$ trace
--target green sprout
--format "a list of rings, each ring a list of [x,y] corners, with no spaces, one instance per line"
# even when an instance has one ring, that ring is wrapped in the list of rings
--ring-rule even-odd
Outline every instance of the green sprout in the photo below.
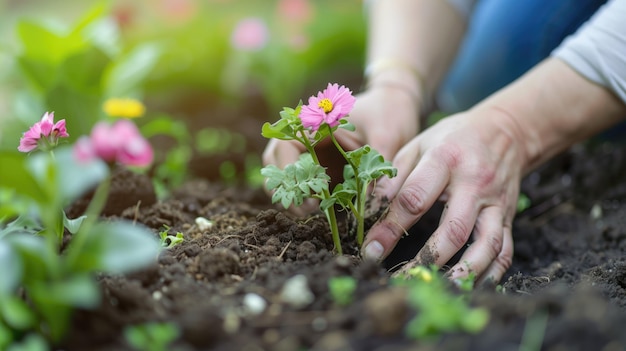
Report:
[[[161,246],[167,249],[170,249],[184,241],[184,235],[182,232],[178,232],[174,235],[169,234],[170,227],[166,225],[163,225],[165,229],[159,232],[160,242]]]
[[[180,334],[180,330],[175,324],[169,323],[154,323],[148,323],[130,326],[126,327],[124,331],[125,338],[129,345],[137,350],[144,351],[166,351],[171,350],[170,345]]]
[[[329,290],[334,302],[341,306],[345,306],[350,304],[353,301],[354,293],[357,287],[357,282],[355,278],[350,276],[343,276],[339,277],[333,277],[329,279],[328,284]]]
[[[436,266],[429,267],[419,266],[412,268],[401,277],[395,278],[394,283],[408,287],[408,303],[416,310],[416,316],[408,323],[405,331],[408,336],[415,339],[430,338],[436,337],[443,333],[460,331],[471,333],[476,333],[482,330],[487,324],[489,317],[488,311],[483,308],[473,308],[469,306],[465,295],[453,294],[450,289],[450,282],[439,273]],[[466,283],[461,283],[465,288],[472,287]],[[462,287],[462,291],[469,292]],[[469,278],[463,281],[469,281]]]

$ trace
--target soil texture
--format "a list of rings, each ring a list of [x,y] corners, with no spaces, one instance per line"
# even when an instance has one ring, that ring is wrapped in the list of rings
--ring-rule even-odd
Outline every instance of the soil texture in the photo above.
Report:
[[[512,266],[498,286],[477,287],[471,294],[471,304],[488,308],[490,318],[486,328],[477,334],[450,333],[433,340],[413,340],[404,333],[408,320],[418,312],[408,305],[404,292],[390,285],[390,271],[419,250],[419,245],[434,229],[439,220],[440,206],[436,207],[402,239],[393,255],[382,264],[362,261],[350,238],[344,238],[344,256],[335,256],[329,230],[323,216],[298,217],[270,203],[263,191],[242,186],[224,185],[199,178],[187,183],[166,200],[157,201],[146,178],[123,170],[116,175],[111,196],[105,214],[107,219],[125,218],[137,221],[153,229],[156,235],[167,226],[171,234],[184,233],[184,242],[162,252],[152,267],[126,276],[100,276],[99,280],[103,295],[102,305],[96,310],[80,310],[75,313],[70,334],[59,348],[68,351],[132,350],[124,338],[124,327],[153,321],[174,323],[180,330],[180,337],[170,346],[170,350],[344,350],[367,351],[436,350],[626,350],[626,146],[608,143],[576,146],[525,178],[521,190],[530,200],[530,207],[519,213],[514,223],[515,254]],[[339,306],[329,294],[328,279],[338,276],[352,276],[358,281],[353,301],[346,306]],[[304,282],[304,289],[287,299],[283,287]],[[85,205],[78,201],[72,210],[78,214]]]

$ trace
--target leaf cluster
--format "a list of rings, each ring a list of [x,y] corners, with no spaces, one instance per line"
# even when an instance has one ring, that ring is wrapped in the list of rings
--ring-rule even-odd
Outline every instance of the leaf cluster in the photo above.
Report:
[[[151,230],[128,221],[101,222],[87,216],[69,220],[63,213],[63,207],[99,182],[107,182],[109,172],[103,164],[97,163],[82,165],[73,162],[70,149],[58,149],[54,159],[43,153],[28,155],[0,151],[0,157],[11,172],[0,172],[0,240],[0,266],[9,267],[0,277],[0,349],[4,350],[26,343],[38,344],[37,340],[54,343],[62,339],[66,332],[72,312],[76,308],[94,308],[100,303],[100,293],[95,277],[96,272],[123,273],[142,268],[156,259],[160,247]],[[68,248],[60,255],[60,239],[66,231],[74,236]]]
[[[436,266],[430,268],[419,266],[411,270],[407,277],[400,277],[393,280],[394,284],[406,287],[408,291],[408,303],[416,310],[416,315],[408,324],[405,331],[409,337],[417,339],[437,337],[443,333],[460,332],[477,333],[485,327],[489,318],[487,309],[470,306],[466,295],[453,292],[449,281],[440,274]],[[467,289],[462,290],[467,293]]]
[[[377,151],[368,145],[365,145],[352,151],[346,152],[349,162],[344,166],[343,175],[344,181],[336,186],[333,190],[330,199],[324,200],[320,206],[323,209],[327,209],[336,204],[340,205],[343,209],[354,209],[356,197],[360,194],[364,196],[369,184],[384,176],[391,178],[395,177],[397,173],[397,169],[391,165],[391,162],[384,160],[383,156]],[[357,171],[355,174],[355,167]]]
[[[142,351],[166,351],[171,350],[170,345],[180,334],[180,330],[177,325],[170,323],[165,323],[151,322],[153,323],[148,323],[130,326],[124,330],[125,339],[134,349]]]
[[[269,165],[261,169],[261,174],[267,178],[266,186],[270,190],[274,190],[272,197],[272,203],[280,202],[285,208],[289,208],[292,204],[296,206],[302,205],[304,199],[317,195],[328,189],[330,178],[326,173],[324,168],[314,162],[311,154],[305,153],[300,156],[298,161],[281,169],[273,165]]]

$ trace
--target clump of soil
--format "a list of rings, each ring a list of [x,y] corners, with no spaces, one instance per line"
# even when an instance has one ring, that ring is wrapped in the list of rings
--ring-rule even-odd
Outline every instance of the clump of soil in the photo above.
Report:
[[[184,243],[162,252],[153,267],[125,276],[101,276],[100,283],[104,298],[99,309],[76,311],[70,334],[60,347],[65,350],[132,350],[123,337],[124,327],[154,321],[172,322],[180,328],[181,334],[170,350],[518,350],[522,344],[530,348],[529,333],[538,337],[543,350],[624,350],[626,346],[626,187],[626,147],[612,144],[604,144],[596,148],[575,147],[524,179],[522,190],[530,199],[532,206],[519,214],[514,224],[515,254],[513,265],[499,287],[481,287],[471,294],[471,303],[489,309],[490,321],[486,328],[476,335],[460,333],[447,334],[436,340],[412,340],[405,336],[404,329],[409,318],[417,312],[410,308],[402,291],[389,287],[390,269],[416,253],[420,244],[436,227],[441,209],[438,205],[403,238],[392,256],[382,265],[361,261],[350,238],[344,238],[346,255],[334,255],[329,229],[323,216],[300,218],[272,205],[261,189],[222,185],[198,179],[186,184],[165,201],[152,201],[136,184],[150,184],[133,173],[121,172],[116,185],[132,184],[133,190],[121,190],[124,208],[106,213],[112,218],[120,217],[138,221],[152,228],[156,234],[167,225],[172,233],[184,232]],[[358,282],[352,303],[347,306],[338,306],[330,296],[327,283],[330,277],[353,276]],[[298,300],[286,299],[283,288],[295,280],[304,281],[306,288]],[[247,303],[250,296],[261,297],[265,305],[260,313]],[[199,217],[209,220],[210,226],[195,220]]]

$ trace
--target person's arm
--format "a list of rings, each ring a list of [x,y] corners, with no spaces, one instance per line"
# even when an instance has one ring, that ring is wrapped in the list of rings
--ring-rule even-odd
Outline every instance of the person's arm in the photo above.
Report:
[[[386,87],[404,90],[413,97],[419,99],[422,104],[428,104],[428,95],[435,91],[452,60],[457,50],[466,26],[466,19],[459,9],[461,5],[455,6],[447,1],[437,0],[373,0],[368,3],[368,35],[365,76],[368,88]],[[422,109],[428,108],[422,105]]]
[[[626,105],[608,88],[591,81],[584,77],[569,65],[558,58],[550,58],[527,74],[521,79],[477,105],[474,109],[477,116],[485,110],[495,110],[500,117],[494,122],[503,124],[503,132],[510,133],[517,144],[521,145],[524,156],[524,171],[528,172],[575,143],[588,138],[612,126],[626,117]]]
[[[379,259],[388,255],[404,232],[423,216],[437,200],[446,201],[446,207],[439,226],[416,256],[416,260],[405,268],[418,264],[443,266],[466,244],[471,244],[459,261],[450,271],[451,277],[456,279],[474,271],[482,280],[498,281],[510,266],[513,253],[512,226],[520,179],[527,172],[577,141],[584,139],[614,124],[626,116],[626,105],[610,90],[583,77],[564,62],[556,58],[550,58],[511,84],[468,111],[446,118],[424,131],[399,151],[393,163],[398,169],[398,176],[384,183],[380,181],[377,193],[392,199],[386,215],[370,229],[365,240],[363,252],[366,257]]]

